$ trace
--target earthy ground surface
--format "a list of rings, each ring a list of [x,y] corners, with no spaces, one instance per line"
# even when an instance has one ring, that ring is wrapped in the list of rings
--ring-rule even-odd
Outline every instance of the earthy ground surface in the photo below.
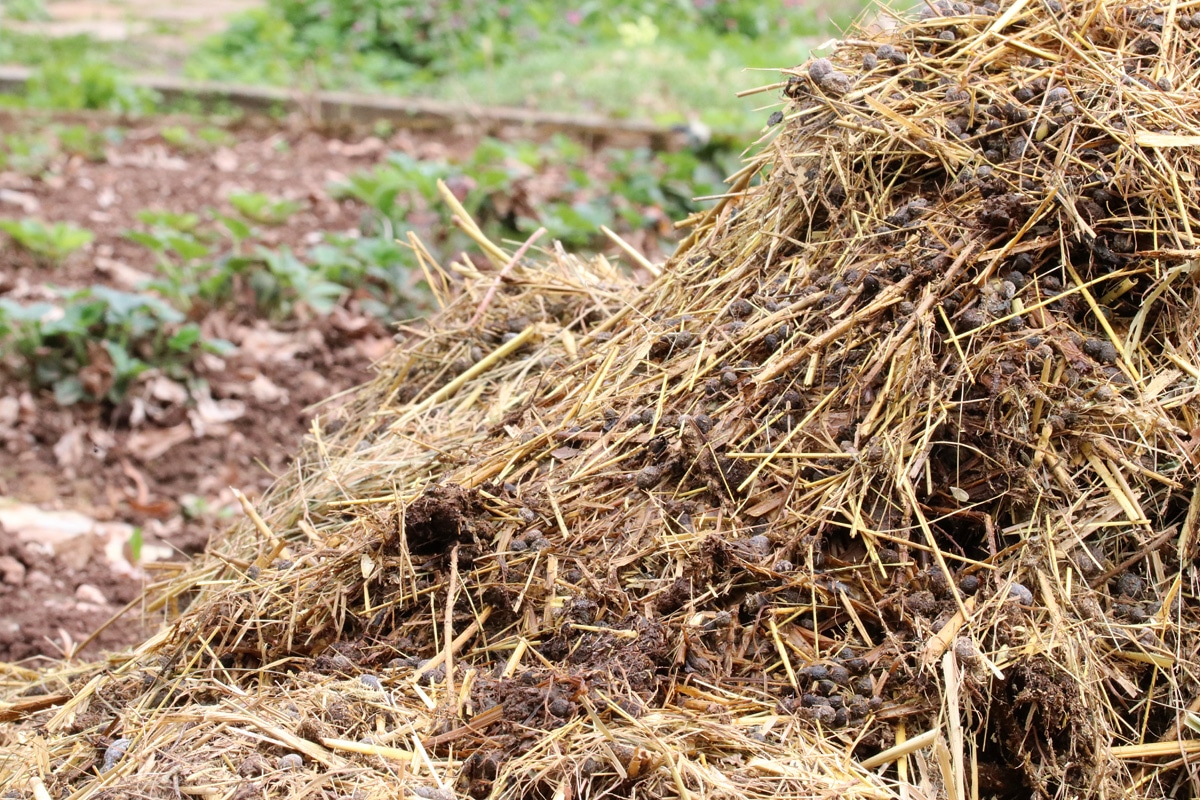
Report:
[[[163,375],[146,375],[122,404],[57,406],[50,391],[34,392],[19,375],[0,371],[0,532],[0,582],[0,662],[57,654],[83,640],[98,623],[135,597],[144,576],[102,553],[111,540],[142,529],[145,556],[183,558],[202,549],[211,533],[240,512],[230,487],[256,497],[286,465],[310,426],[313,405],[369,378],[371,364],[388,350],[392,338],[386,324],[360,313],[350,303],[326,317],[270,323],[248,309],[217,309],[200,320],[206,336],[225,338],[239,348],[229,357],[205,356],[197,368],[208,389],[189,389]],[[264,244],[302,252],[322,232],[357,231],[366,209],[352,201],[332,198],[329,183],[378,162],[390,151],[403,150],[419,158],[439,158],[472,146],[472,135],[430,134],[421,139],[402,132],[386,142],[372,137],[334,138],[299,127],[242,125],[227,146],[182,151],[165,143],[162,121],[134,123],[99,162],[60,155],[38,176],[0,171],[0,216],[67,221],[93,230],[96,241],[57,267],[43,266],[6,239],[0,243],[0,297],[27,302],[50,298],[47,285],[77,287],[102,284],[130,292],[155,271],[152,253],[123,236],[141,209],[202,213],[208,208],[231,213],[226,199],[232,191],[255,191],[297,200],[304,208],[278,227],[264,229]],[[75,520],[71,534],[47,538],[45,521],[5,520],[3,510],[68,510],[118,530],[95,531]],[[130,620],[107,631],[91,649],[136,641],[143,634],[132,610]],[[0,134],[26,134],[50,123],[45,117],[0,117]],[[54,124],[77,123],[80,118],[58,118]]]

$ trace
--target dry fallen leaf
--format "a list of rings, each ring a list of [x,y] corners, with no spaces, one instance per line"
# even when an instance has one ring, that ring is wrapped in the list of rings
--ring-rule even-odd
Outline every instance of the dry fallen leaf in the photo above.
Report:
[[[56,461],[60,469],[72,476],[81,464],[86,451],[85,439],[87,432],[87,426],[78,425],[71,428],[63,434],[53,448]]]
[[[230,149],[226,147],[222,147],[217,150],[212,157],[212,162],[218,171],[228,173],[237,171],[240,161],[237,155]]]
[[[187,388],[180,383],[159,374],[149,381],[146,388],[147,397],[161,403],[180,405],[186,403],[188,399]]]
[[[186,422],[169,428],[163,429],[148,429],[136,432],[129,437],[126,443],[126,447],[129,453],[141,462],[148,462],[160,457],[176,446],[193,438],[194,433],[191,425]]]
[[[249,389],[256,401],[263,404],[286,403],[289,397],[288,392],[274,383],[264,375],[260,373],[249,383]]]
[[[40,209],[40,203],[36,197],[30,194],[9,189],[0,189],[0,203],[17,206],[26,214],[36,214]]]

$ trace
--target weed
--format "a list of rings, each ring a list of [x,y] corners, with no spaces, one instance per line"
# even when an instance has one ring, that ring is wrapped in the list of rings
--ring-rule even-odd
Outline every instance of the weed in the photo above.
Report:
[[[70,254],[92,242],[95,236],[92,232],[64,222],[48,224],[33,218],[24,218],[19,220],[7,219],[0,219],[0,229],[6,233],[20,246],[31,253],[40,261],[51,264],[61,264]]]

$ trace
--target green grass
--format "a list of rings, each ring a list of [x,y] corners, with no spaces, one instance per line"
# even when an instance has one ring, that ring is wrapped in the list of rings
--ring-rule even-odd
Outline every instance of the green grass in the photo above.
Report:
[[[415,95],[474,103],[534,107],[551,111],[596,113],[617,118],[645,119],[669,125],[695,117],[717,130],[745,131],[763,125],[768,112],[755,113],[763,98],[738,99],[736,92],[774,81],[777,76],[771,70],[800,63],[807,57],[810,40],[796,39],[786,42],[771,42],[771,46],[701,49],[668,42],[632,49],[617,43],[593,44],[576,50],[533,53],[489,72],[483,71],[448,77],[429,87],[415,87]]]

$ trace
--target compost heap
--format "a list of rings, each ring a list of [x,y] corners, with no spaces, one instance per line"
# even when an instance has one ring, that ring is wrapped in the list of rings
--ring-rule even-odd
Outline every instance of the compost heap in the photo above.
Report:
[[[1002,8],[939,4],[895,32],[841,42],[833,56],[785,73],[783,110],[772,115],[761,150],[713,212],[690,220],[691,236],[650,287],[640,291],[600,259],[587,264],[555,250],[517,260],[459,216],[494,269],[438,266],[413,242],[447,307],[428,329],[407,330],[375,380],[314,429],[311,443],[251,521],[216,541],[204,563],[151,592],[151,608],[191,603],[156,639],[103,665],[8,675],[0,782],[24,796],[53,797],[689,797],[1096,796],[1157,797],[1186,791],[1197,700],[1196,552],[1200,295],[1196,290],[1197,13],[1111,2],[1018,2]]]

